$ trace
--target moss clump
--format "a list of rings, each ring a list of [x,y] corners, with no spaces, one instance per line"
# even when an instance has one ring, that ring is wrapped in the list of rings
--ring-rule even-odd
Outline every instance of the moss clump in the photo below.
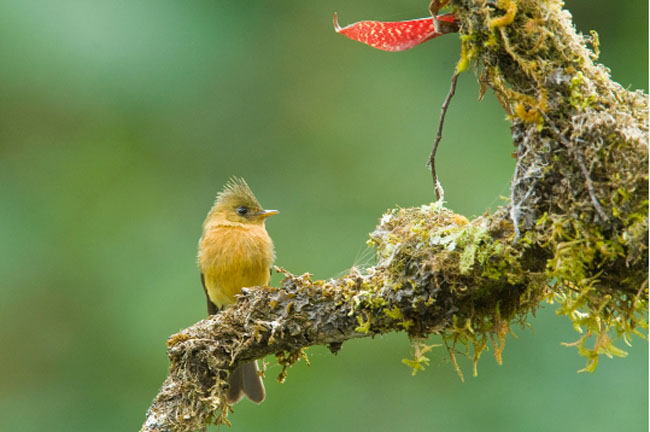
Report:
[[[382,217],[380,224],[372,234],[369,244],[377,248],[379,262],[370,276],[373,286],[383,286],[383,290],[393,292],[393,297],[408,299],[408,303],[402,302],[382,311],[389,319],[386,324],[394,327],[394,321],[413,323],[405,329],[412,338],[420,339],[432,333],[442,334],[455,365],[455,348],[458,343],[472,349],[475,368],[479,357],[491,340],[498,362],[511,322],[524,322],[527,315],[533,312],[545,295],[544,254],[527,237],[517,244],[513,244],[514,231],[509,221],[489,216],[480,217],[471,221],[444,208],[440,202],[415,208],[391,210]],[[416,356],[407,363],[418,371],[425,363],[415,347]]]
[[[624,351],[612,345],[618,338],[628,343],[631,335],[647,328],[648,288],[647,268],[648,254],[648,104],[646,94],[626,90],[610,80],[608,68],[596,63],[599,41],[596,33],[586,36],[576,33],[568,13],[560,0],[500,0],[495,3],[470,0],[458,0],[451,2],[461,20],[460,30],[464,53],[472,52],[483,89],[491,87],[511,119],[517,162],[512,184],[509,212],[517,242],[524,238],[549,254],[545,273],[550,283],[546,299],[560,304],[558,313],[569,317],[582,336],[575,344],[588,361],[585,370],[594,371],[599,354],[623,355]]]
[[[552,289],[548,293],[547,302],[559,304],[557,314],[568,316],[581,336],[576,342],[565,345],[577,347],[580,354],[587,358],[587,365],[581,371],[594,372],[600,355],[624,357],[627,353],[613,343],[621,338],[628,346],[633,334],[646,338],[642,331],[647,331],[648,286],[646,270],[642,266],[629,266],[635,256],[627,256],[625,244],[619,238],[607,239],[601,231],[590,224],[567,218],[554,218],[545,214],[538,222],[541,228],[546,228],[546,245],[557,252],[548,260],[547,271]],[[588,346],[593,341],[592,347]]]

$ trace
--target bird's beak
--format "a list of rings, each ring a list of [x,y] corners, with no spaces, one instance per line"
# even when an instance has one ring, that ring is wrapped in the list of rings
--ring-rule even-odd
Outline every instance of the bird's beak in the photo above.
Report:
[[[261,210],[257,215],[263,218],[266,218],[270,216],[278,214],[280,212],[277,210]]]

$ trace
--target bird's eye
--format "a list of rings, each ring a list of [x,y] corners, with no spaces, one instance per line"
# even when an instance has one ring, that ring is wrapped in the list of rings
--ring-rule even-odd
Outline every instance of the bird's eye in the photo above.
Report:
[[[248,213],[249,209],[245,206],[242,206],[237,209],[237,213],[242,216],[246,215]]]

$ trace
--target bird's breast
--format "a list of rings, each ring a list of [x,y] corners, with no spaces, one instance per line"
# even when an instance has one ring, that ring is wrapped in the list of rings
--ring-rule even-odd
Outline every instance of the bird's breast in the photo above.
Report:
[[[199,244],[199,267],[204,276],[205,286],[211,301],[220,307],[226,304],[234,303],[236,294],[240,292],[242,287],[249,287],[267,285],[270,279],[270,271],[274,258],[273,244],[271,240],[263,226],[220,226],[209,229],[204,232]]]

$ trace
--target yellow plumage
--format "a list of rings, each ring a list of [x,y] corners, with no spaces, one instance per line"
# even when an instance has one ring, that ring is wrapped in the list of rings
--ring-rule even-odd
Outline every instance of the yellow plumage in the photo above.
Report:
[[[270,278],[270,271],[274,258],[272,241],[263,226],[221,222],[223,224],[215,224],[205,231],[201,239],[199,247],[199,266],[203,274],[205,287],[210,300],[219,308],[235,302],[235,295],[239,293],[242,287],[251,287],[268,285]]]
[[[274,210],[264,210],[259,203],[246,183],[243,179],[231,179],[217,198],[203,225],[203,232],[199,241],[198,262],[208,307],[208,313],[213,314],[223,307],[236,301],[235,296],[240,293],[242,288],[268,285],[270,278],[270,270],[274,260],[273,244],[265,228],[266,217],[279,213]],[[256,361],[239,366],[231,373],[226,398],[230,404],[234,404],[244,396],[257,403],[264,401],[265,391],[261,379],[257,372]]]

